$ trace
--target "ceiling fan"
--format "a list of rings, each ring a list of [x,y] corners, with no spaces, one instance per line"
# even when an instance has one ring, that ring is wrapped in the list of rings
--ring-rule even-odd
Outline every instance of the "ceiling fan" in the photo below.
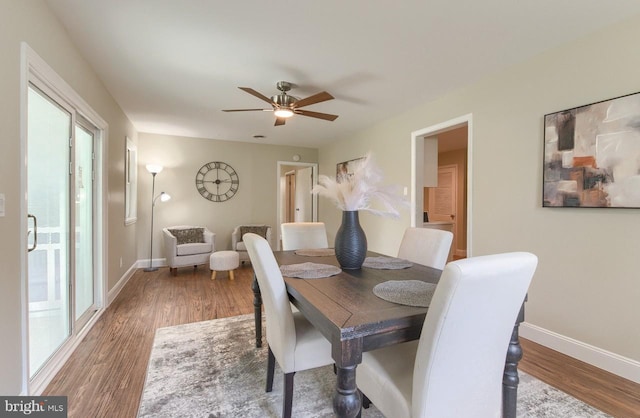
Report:
[[[293,87],[291,83],[285,81],[281,81],[276,84],[277,89],[281,92],[269,98],[258,92],[248,87],[238,87],[242,90],[270,104],[272,108],[266,109],[227,109],[222,111],[227,112],[256,111],[272,111],[276,117],[275,126],[285,125],[286,119],[295,114],[305,116],[317,118],[329,121],[333,121],[339,116],[330,114],[310,111],[301,109],[300,108],[325,101],[335,99],[332,95],[324,91],[302,99],[292,96],[286,93]]]

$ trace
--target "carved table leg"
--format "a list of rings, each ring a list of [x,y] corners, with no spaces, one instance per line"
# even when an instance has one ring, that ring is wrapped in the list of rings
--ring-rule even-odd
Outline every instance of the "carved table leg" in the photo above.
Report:
[[[351,418],[356,417],[360,414],[361,406],[361,396],[356,385],[356,366],[341,367],[337,367],[337,379],[336,392],[333,399],[333,409],[337,416],[341,418]]]
[[[262,302],[260,289],[257,280],[256,276],[254,274],[252,285],[252,289],[254,293],[254,302],[253,300],[254,308],[255,327],[256,343],[256,347],[260,348],[262,345],[262,317],[261,312]]]
[[[517,396],[517,391],[519,380],[517,367],[519,362],[522,358],[523,352],[519,342],[519,324],[524,321],[524,301],[515,323],[513,330],[506,357],[505,367],[503,377],[503,418],[516,418]]]
[[[337,379],[336,390],[333,400],[333,408],[334,412],[338,418],[354,418],[360,416],[362,402],[361,393],[358,389],[356,383],[356,367],[362,360],[362,339],[354,339],[332,344],[332,356],[335,361]]]

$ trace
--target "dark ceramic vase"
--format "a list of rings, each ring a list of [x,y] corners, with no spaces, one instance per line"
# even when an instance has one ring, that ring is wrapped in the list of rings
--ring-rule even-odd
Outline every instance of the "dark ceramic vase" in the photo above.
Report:
[[[342,269],[352,270],[355,269],[360,269],[366,257],[367,249],[367,240],[364,231],[360,225],[358,211],[343,211],[342,223],[336,234],[335,243],[335,251],[336,257]]]

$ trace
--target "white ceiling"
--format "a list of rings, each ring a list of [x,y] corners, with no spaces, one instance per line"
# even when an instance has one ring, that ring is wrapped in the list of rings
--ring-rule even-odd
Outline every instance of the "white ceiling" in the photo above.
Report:
[[[534,55],[640,12],[640,0],[547,0],[525,1],[503,0],[329,0],[316,1],[258,0],[47,0],[51,8],[65,26],[74,41],[138,131],[227,140],[254,141],[253,135],[266,135],[260,142],[315,147],[352,133]],[[276,81],[290,81],[298,87],[289,93],[301,98],[326,90],[336,98],[304,109],[340,115],[334,122],[295,115],[285,126],[273,127],[274,115],[268,112],[224,113],[222,109],[261,108],[269,105],[237,88],[250,87],[267,96],[276,94]]]

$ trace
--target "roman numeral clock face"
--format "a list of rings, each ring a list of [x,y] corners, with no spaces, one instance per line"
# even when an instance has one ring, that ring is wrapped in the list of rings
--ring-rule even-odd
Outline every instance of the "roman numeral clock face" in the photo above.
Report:
[[[238,190],[239,186],[239,177],[233,168],[229,165],[223,162],[209,162],[201,167],[197,173],[195,181],[196,187],[201,195],[208,200],[215,202],[223,202],[228,200],[233,197]]]

